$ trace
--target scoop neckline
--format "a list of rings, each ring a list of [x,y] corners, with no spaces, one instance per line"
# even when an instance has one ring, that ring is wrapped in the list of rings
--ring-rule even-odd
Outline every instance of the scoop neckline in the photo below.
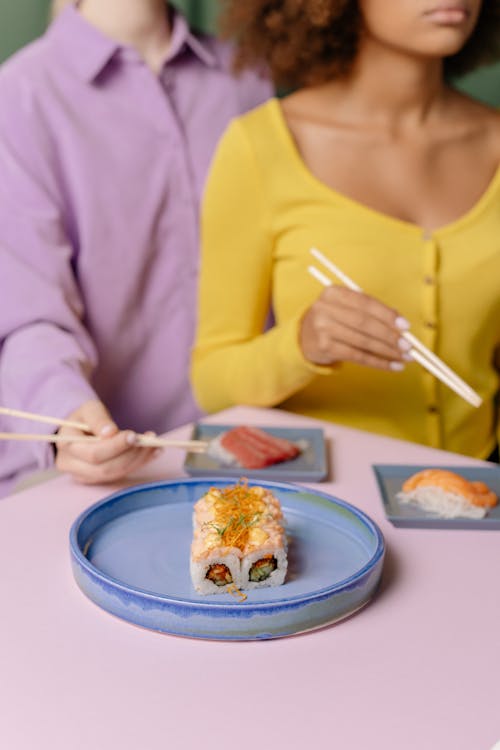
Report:
[[[278,127],[281,132],[287,148],[296,166],[306,179],[319,190],[331,198],[340,200],[351,207],[368,214],[386,224],[391,224],[420,235],[427,239],[456,231],[472,221],[485,209],[500,180],[500,163],[498,165],[485,189],[476,202],[464,213],[456,219],[431,230],[413,222],[404,220],[378,210],[329,186],[314,174],[308,167],[298,149],[283,112],[280,101],[276,96],[269,103]]]

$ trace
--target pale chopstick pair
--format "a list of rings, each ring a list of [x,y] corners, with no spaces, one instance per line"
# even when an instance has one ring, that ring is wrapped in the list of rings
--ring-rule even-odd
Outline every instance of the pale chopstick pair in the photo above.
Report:
[[[77,436],[54,434],[33,434],[11,433],[0,433],[0,440],[29,441],[39,441],[53,443],[64,443],[79,442],[92,443],[100,442],[104,438],[92,434]],[[185,449],[191,452],[206,452],[208,445],[206,441],[167,439],[137,433],[136,447],[171,448]],[[39,415],[28,412],[12,409],[5,407],[0,407],[0,414],[27,419],[32,421],[60,426],[72,427],[91,434],[90,428],[84,423],[47,416]]]
[[[477,408],[482,404],[482,398],[471,387],[409,331],[405,331],[400,334],[412,345],[408,353],[417,362],[471,405]],[[361,292],[361,288],[322,253],[317,248],[311,248],[310,252],[318,261],[349,288],[354,291]],[[312,264],[308,268],[309,273],[324,286],[330,286],[332,282],[329,277]]]

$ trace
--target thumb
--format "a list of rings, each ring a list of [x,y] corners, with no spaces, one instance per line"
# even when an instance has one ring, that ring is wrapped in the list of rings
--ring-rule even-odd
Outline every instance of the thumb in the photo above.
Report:
[[[78,419],[86,424],[91,432],[96,435],[105,436],[110,436],[116,434],[119,430],[108,411],[102,402],[98,400],[93,400],[85,403],[78,410]]]

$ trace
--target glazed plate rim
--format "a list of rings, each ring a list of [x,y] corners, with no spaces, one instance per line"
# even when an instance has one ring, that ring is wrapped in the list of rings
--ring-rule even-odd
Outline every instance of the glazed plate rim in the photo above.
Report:
[[[284,608],[321,600],[348,590],[378,565],[384,555],[386,546],[383,535],[379,527],[366,513],[347,502],[327,493],[292,483],[268,480],[258,482],[262,486],[315,495],[353,514],[370,532],[376,540],[376,548],[370,559],[352,575],[332,585],[303,594],[258,602],[212,602],[208,596],[206,601],[201,601],[156,593],[127,584],[100,570],[86,557],[78,542],[78,532],[81,526],[91,515],[105,506],[131,494],[182,484],[195,485],[202,483],[219,484],[234,484],[228,476],[207,476],[166,480],[136,485],[119,490],[101,499],[80,513],[73,523],[70,530],[70,551],[76,562],[94,578],[126,593],[130,593],[142,599],[167,605],[176,605],[195,610],[213,610],[235,612],[244,610],[244,612]]]

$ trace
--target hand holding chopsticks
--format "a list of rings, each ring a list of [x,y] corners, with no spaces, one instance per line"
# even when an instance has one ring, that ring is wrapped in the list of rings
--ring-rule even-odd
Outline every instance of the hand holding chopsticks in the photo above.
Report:
[[[61,434],[57,433],[51,434],[0,433],[0,440],[29,441],[38,441],[56,444],[73,443],[85,443],[89,444],[102,442],[103,438],[93,434],[89,426],[82,422],[40,415],[4,407],[0,407],[0,414],[17,417],[36,422],[50,424],[61,427],[68,427],[90,434],[77,435]],[[208,445],[205,441],[168,439],[141,434],[136,434],[134,443],[135,447],[152,448],[175,448],[188,450],[192,452],[204,452]]]
[[[482,402],[481,397],[450,368],[409,331],[401,331],[401,336],[409,343],[408,355],[474,407],[478,407]],[[327,270],[341,281],[350,289],[356,292],[362,292],[361,288],[333,263],[315,248],[311,248],[310,252]],[[330,278],[321,270],[312,265],[308,267],[308,272],[318,280],[325,287],[332,285]]]

